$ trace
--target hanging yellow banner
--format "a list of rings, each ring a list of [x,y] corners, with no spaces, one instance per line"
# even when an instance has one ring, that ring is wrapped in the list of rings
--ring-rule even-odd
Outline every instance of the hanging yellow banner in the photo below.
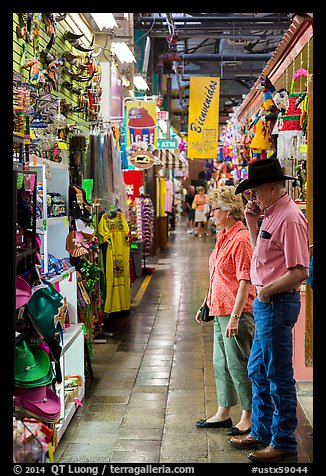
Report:
[[[189,106],[188,123],[188,132],[187,157],[191,159],[199,158],[204,159],[209,159],[216,158],[218,151],[219,98],[220,88],[220,78],[216,77],[194,77],[190,78]]]

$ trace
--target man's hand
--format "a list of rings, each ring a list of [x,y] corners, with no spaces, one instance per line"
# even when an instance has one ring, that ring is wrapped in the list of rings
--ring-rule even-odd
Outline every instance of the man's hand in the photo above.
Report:
[[[250,241],[253,248],[255,248],[257,238],[259,229],[258,226],[258,221],[260,217],[262,211],[258,208],[257,210],[257,204],[251,200],[249,200],[245,207],[244,214],[247,225],[249,229],[250,237]]]
[[[258,286],[256,287],[257,293],[257,297],[259,301],[264,302],[270,302],[270,297],[266,290],[265,290],[264,286]]]
[[[247,223],[249,221],[252,223],[256,224],[260,217],[261,213],[261,211],[257,204],[253,200],[249,200],[246,205],[244,212]]]

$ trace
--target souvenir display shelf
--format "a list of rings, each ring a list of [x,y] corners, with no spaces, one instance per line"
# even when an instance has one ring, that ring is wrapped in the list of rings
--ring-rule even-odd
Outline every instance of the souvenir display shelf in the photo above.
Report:
[[[60,363],[63,381],[56,389],[61,401],[61,409],[60,422],[54,426],[54,449],[60,440],[85,394],[84,355],[84,336],[82,323],[78,323],[77,302],[77,283],[75,267],[71,266],[60,274],[52,276],[48,279],[67,300],[70,326],[64,329]],[[29,170],[37,172],[37,182],[43,189],[43,203],[42,216],[36,219],[36,231],[41,239],[41,253],[44,257],[44,274],[49,273],[49,254],[61,259],[69,257],[66,247],[66,238],[69,232],[68,207],[69,177],[69,166],[34,156],[29,164]],[[65,216],[49,217],[47,207],[47,194],[50,192],[60,193],[65,200]],[[65,378],[71,375],[78,375],[78,384],[73,395],[68,401],[65,389]]]
[[[41,186],[43,195],[42,206],[42,216],[36,219],[37,232],[42,240],[42,247],[41,252],[44,256],[44,273],[47,274],[49,270],[49,253],[57,258],[61,259],[69,256],[66,250],[66,237],[69,233],[68,212],[69,169],[68,166],[34,156],[34,161],[30,163],[30,170],[35,170],[37,173],[37,184]],[[52,192],[60,193],[65,201],[65,215],[52,217],[47,214],[47,194]]]

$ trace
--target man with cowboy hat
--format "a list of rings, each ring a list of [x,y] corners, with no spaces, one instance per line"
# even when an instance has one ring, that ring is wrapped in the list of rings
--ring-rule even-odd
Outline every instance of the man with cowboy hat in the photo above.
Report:
[[[295,179],[283,174],[281,166],[277,159],[264,159],[248,164],[248,178],[239,184],[235,193],[240,193],[248,190],[250,197],[245,210],[245,216],[254,250],[251,265],[251,280],[256,289],[256,299],[252,302],[255,322],[255,334],[248,364],[248,375],[252,382],[252,423],[250,433],[244,436],[234,436],[229,439],[230,444],[239,449],[254,450],[246,456],[256,462],[296,461],[297,445],[294,433],[297,424],[296,407],[297,403],[292,361],[292,329],[298,318],[300,307],[300,286],[309,275],[309,260],[308,223],[303,213],[286,192],[285,181]],[[264,215],[260,227],[257,225],[263,211]]]

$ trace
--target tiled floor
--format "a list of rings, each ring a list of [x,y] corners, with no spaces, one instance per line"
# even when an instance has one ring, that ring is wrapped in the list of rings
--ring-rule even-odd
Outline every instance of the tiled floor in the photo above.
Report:
[[[186,233],[183,223],[178,225],[175,233],[170,236],[167,249],[148,259],[146,265],[156,268],[140,304],[132,308],[130,314],[108,319],[105,333],[100,336],[106,340],[106,344],[95,344],[94,367],[94,380],[88,382],[83,407],[79,408],[55,451],[55,462],[66,463],[106,462],[123,463],[249,463],[245,452],[229,447],[225,430],[210,429],[206,430],[195,428],[194,421],[211,416],[216,410],[216,399],[212,360],[212,323],[202,324],[195,323],[194,316],[205,294],[208,281],[208,257],[214,245],[214,237],[200,239]],[[299,404],[298,409],[299,423],[297,429],[299,464],[312,462],[312,428],[308,418]],[[302,399],[312,397],[311,387],[300,387]],[[139,277],[133,287],[132,293],[134,298],[143,280]],[[232,416],[235,423],[240,414],[240,407],[234,407]]]

